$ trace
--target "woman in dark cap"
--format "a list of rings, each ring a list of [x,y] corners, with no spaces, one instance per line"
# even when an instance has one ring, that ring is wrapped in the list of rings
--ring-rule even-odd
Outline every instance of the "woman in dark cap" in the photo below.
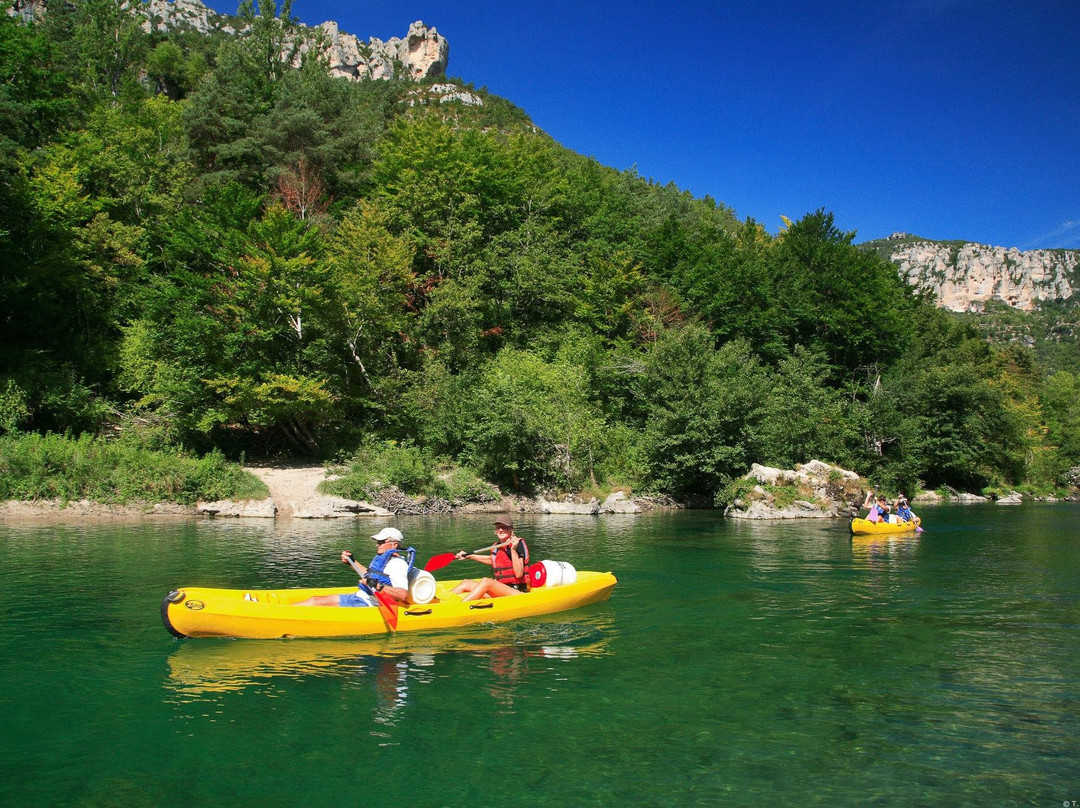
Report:
[[[495,532],[498,542],[492,547],[490,555],[469,554],[464,551],[457,553],[457,558],[468,558],[478,562],[490,564],[492,568],[492,577],[486,577],[478,581],[466,579],[451,591],[458,594],[464,593],[462,601],[470,601],[485,597],[496,597],[517,595],[528,591],[528,576],[529,552],[525,541],[514,534],[512,518],[504,513],[495,519]]]

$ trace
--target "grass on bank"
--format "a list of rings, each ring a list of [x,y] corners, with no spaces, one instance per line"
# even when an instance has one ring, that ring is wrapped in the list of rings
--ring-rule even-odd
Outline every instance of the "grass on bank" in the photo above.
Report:
[[[17,434],[0,435],[0,500],[87,500],[107,504],[133,504],[139,502],[166,502],[190,505],[198,501],[261,499],[269,495],[268,489],[259,479],[217,452],[199,458],[178,452],[148,450],[86,436],[74,438],[53,434]]]
[[[321,483],[318,489],[324,493],[360,500],[376,500],[381,491],[392,486],[409,497],[439,498],[455,504],[498,501],[501,496],[498,489],[480,478],[476,473],[467,467],[441,463],[420,447],[384,440],[360,448],[345,465],[331,468],[338,478]]]

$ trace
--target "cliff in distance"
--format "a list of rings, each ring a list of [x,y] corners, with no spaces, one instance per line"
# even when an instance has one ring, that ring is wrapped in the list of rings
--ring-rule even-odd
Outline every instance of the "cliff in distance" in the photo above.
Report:
[[[956,312],[982,312],[991,301],[998,301],[1020,311],[1035,311],[1044,303],[1065,302],[1080,289],[1080,251],[1057,249],[1020,250],[959,241],[934,241],[903,233],[895,233],[888,238],[864,243],[861,247],[875,251],[896,265],[901,276],[920,291],[933,293],[938,306]]]
[[[436,30],[420,21],[413,22],[404,38],[393,37],[386,41],[373,37],[363,42],[354,35],[341,32],[336,22],[329,21],[313,27],[298,25],[304,40],[299,49],[298,62],[313,48],[326,58],[333,75],[353,80],[407,78],[416,81],[445,74],[448,62],[449,44]],[[131,11],[144,17],[142,26],[145,31],[191,30],[203,34],[218,32],[230,35],[243,34],[242,21],[235,17],[216,13],[198,0],[150,0],[145,4],[135,3]],[[28,19],[41,19],[47,10],[49,0],[17,0],[7,12]]]
[[[341,32],[336,22],[327,21],[312,29],[300,26],[327,60],[331,74],[353,80],[403,78],[407,77],[415,81],[444,74],[448,63],[449,43],[432,27],[427,27],[420,20],[413,23],[404,39],[393,37],[385,42],[373,36],[365,44],[354,35]],[[214,28],[230,33],[235,30],[231,27],[232,19],[215,13],[198,0],[150,0],[145,12],[148,18],[144,27],[168,30],[180,25],[187,25],[204,34]],[[301,58],[309,46],[305,44],[301,49]]]

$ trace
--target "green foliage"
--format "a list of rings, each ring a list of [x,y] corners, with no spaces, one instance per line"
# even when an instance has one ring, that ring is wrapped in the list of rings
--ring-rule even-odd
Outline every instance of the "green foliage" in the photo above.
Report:
[[[448,472],[440,474],[434,482],[433,489],[436,495],[443,499],[457,503],[485,503],[498,501],[501,497],[498,489],[484,481],[476,472],[467,467],[454,465]]]
[[[215,195],[212,207],[183,223],[177,242],[179,252],[205,268],[203,273],[183,272],[174,275],[175,284],[158,284],[145,317],[129,326],[123,350],[128,369],[122,378],[130,390],[143,392],[140,403],[155,410],[186,414],[183,430],[211,437],[239,429],[282,439],[294,451],[316,453],[324,436],[340,421],[340,394],[347,388],[334,331],[335,308],[331,303],[331,273],[320,259],[322,248],[320,233],[275,204],[251,221],[239,222],[219,204],[231,200],[250,211],[258,201],[236,188],[232,192]],[[201,240],[207,231],[219,236],[211,245]],[[192,238],[200,244],[198,250],[188,251]]]
[[[0,432],[117,432],[124,451],[224,450],[231,453],[342,455],[363,442],[364,465],[395,485],[426,496],[483,500],[493,482],[518,493],[644,489],[699,503],[723,502],[752,461],[790,466],[815,457],[846,465],[891,486],[1064,487],[1080,463],[1074,301],[1061,301],[1029,315],[992,307],[983,319],[943,313],[910,292],[892,265],[836,227],[833,214],[818,209],[773,237],[750,218],[740,223],[728,207],[571,153],[540,132],[510,103],[457,81],[484,104],[436,103],[431,81],[348,82],[332,78],[315,57],[294,68],[295,49],[313,44],[292,17],[290,2],[242,3],[237,36],[143,30],[118,0],[82,0],[51,7],[41,25],[0,18],[0,423]]]
[[[291,69],[285,55],[283,36],[295,33],[288,24],[267,21],[259,16],[252,35],[226,44],[218,55],[217,63],[192,94],[183,116],[201,186],[236,182],[267,192],[285,171],[304,165],[325,185],[329,196],[355,194],[367,171],[375,138],[382,132],[395,86],[376,81],[364,86],[331,78],[315,60],[307,59],[300,70]]]
[[[366,442],[354,453],[345,467],[337,470],[336,478],[320,483],[320,491],[353,499],[377,499],[382,490],[393,487],[410,497],[435,497],[457,503],[498,501],[499,495],[497,489],[482,480],[475,471],[465,466],[437,462],[431,453],[411,443],[400,443],[391,440]]]
[[[96,502],[115,504],[170,502],[193,504],[196,500],[243,499],[266,498],[267,488],[255,477],[234,464],[228,463],[220,453],[212,453],[200,459],[177,453],[150,452],[107,442],[87,436],[73,439],[53,434],[0,435],[0,500],[59,499],[65,501],[85,499]]]
[[[78,434],[98,431],[112,411],[110,404],[84,380],[70,363],[57,363],[40,352],[6,354],[14,369],[1,383],[6,389],[4,407],[7,414],[8,432],[17,429],[46,431],[67,430]]]
[[[384,441],[370,443],[360,448],[353,456],[346,471],[335,479],[321,484],[321,489],[328,493],[356,499],[370,498],[378,489],[393,485],[406,494],[419,494],[429,490],[436,477],[435,461],[424,450],[412,444]]]
[[[894,267],[883,259],[853,247],[854,233],[844,233],[835,227],[833,214],[820,210],[806,216],[783,233],[777,242],[773,276],[779,298],[775,316],[783,322],[789,345],[802,345],[823,353],[832,366],[848,371],[871,362],[890,363],[902,355],[908,345],[915,327],[913,293],[900,279]]]
[[[761,417],[761,403],[765,397],[767,374],[745,342],[731,342],[716,351],[710,334],[702,325],[692,325],[666,330],[645,357],[643,374],[637,384],[647,409],[641,444],[646,467],[646,479],[651,485],[678,498],[710,502],[714,494],[731,477],[745,470],[753,460],[755,433]]]
[[[338,327],[353,363],[372,393],[377,393],[377,380],[396,366],[395,358],[402,345],[398,335],[409,327],[408,306],[413,289],[412,260],[414,249],[408,238],[390,233],[388,215],[372,203],[361,201],[341,218],[326,249],[326,262],[336,290],[335,299]]]
[[[828,369],[824,357],[798,346],[791,356],[782,360],[777,371],[770,379],[771,393],[762,404],[761,422],[757,431],[761,463],[788,469],[814,458],[825,458],[832,462],[851,460],[848,447],[856,442],[853,426],[845,410],[842,394],[827,384]]]
[[[26,394],[13,380],[9,379],[6,382],[6,387],[0,394],[0,434],[16,432],[29,422],[31,413]]]
[[[1063,487],[1076,483],[1071,479],[1080,463],[1080,377],[1067,371],[1058,371],[1049,377],[1041,393],[1041,402],[1047,428],[1047,448],[1037,455],[1036,468],[1040,473],[1036,478],[1053,485]]]
[[[740,477],[729,480],[717,490],[713,503],[715,507],[722,508],[738,504],[744,504],[762,497],[754,490],[758,485],[757,481]]]
[[[565,356],[548,361],[532,352],[506,347],[487,365],[471,398],[471,405],[465,429],[467,445],[463,455],[486,477],[511,490],[528,492],[577,490],[587,479],[595,482],[595,459],[602,451],[603,415],[591,397],[585,370]]]
[[[94,96],[115,101],[125,97],[129,98],[141,96],[142,91],[138,81],[138,72],[148,48],[148,36],[142,29],[139,18],[132,14],[128,3],[124,0],[79,0],[73,4],[75,10],[73,35],[74,55],[82,69],[87,88]]]
[[[925,459],[925,483],[931,487],[947,484],[957,485],[965,490],[979,490],[994,480],[1000,469],[1008,479],[1016,479],[1022,438],[1004,407],[1001,394],[978,376],[977,372],[966,366],[929,369],[921,380],[914,408],[921,413],[919,446],[915,450]]]
[[[73,78],[67,71],[60,45],[37,26],[24,24],[15,17],[0,12],[0,165],[9,170],[10,161],[19,147],[34,148],[46,142],[76,116],[77,104],[72,92]]]

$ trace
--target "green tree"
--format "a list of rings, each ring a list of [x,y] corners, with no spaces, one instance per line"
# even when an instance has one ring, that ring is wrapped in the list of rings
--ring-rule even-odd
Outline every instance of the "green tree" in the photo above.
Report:
[[[866,253],[853,246],[854,232],[844,233],[835,226],[833,214],[820,210],[804,217],[780,236],[770,260],[773,281],[778,291],[778,304],[773,310],[790,347],[800,344],[824,354],[832,366],[846,372],[871,362],[890,364],[907,349],[915,326],[913,296],[909,287],[901,281],[894,267],[876,254]]]
[[[1080,465],[1080,377],[1067,371],[1057,371],[1047,378],[1041,393],[1042,406],[1045,413],[1048,430],[1048,440],[1054,445],[1065,464],[1072,466]]]
[[[124,0],[74,0],[73,5],[75,10],[73,43],[78,61],[83,68],[85,81],[90,92],[100,98],[110,98],[118,102],[122,96],[140,97],[143,93],[137,77],[142,66],[148,49],[148,35],[142,30],[140,18],[133,13],[130,4]]]
[[[317,451],[341,418],[341,400],[350,393],[340,351],[336,347],[330,271],[321,260],[322,246],[319,234],[275,204],[258,214],[259,198],[234,186],[209,195],[204,208],[190,212],[179,222],[171,250],[178,265],[160,276],[144,303],[144,315],[126,330],[124,385],[141,396],[140,405],[164,414],[181,416],[180,436],[230,444],[239,436],[259,443],[263,451],[277,444],[305,453]]]
[[[303,165],[325,185],[328,198],[355,197],[369,170],[374,142],[384,127],[393,88],[376,81],[362,85],[330,77],[317,61],[308,59],[300,69],[287,70],[284,65],[268,66],[262,57],[265,47],[255,35],[223,46],[214,70],[201,81],[185,109],[184,120],[195,163],[202,173],[201,185],[221,184],[236,181],[263,192],[274,186],[281,174]]]
[[[515,491],[533,492],[577,490],[587,479],[595,482],[594,466],[605,422],[592,399],[584,369],[565,360],[546,361],[532,352],[505,347],[485,368],[478,388],[472,397],[472,419],[466,428],[468,461],[488,478]]]
[[[828,369],[823,356],[798,346],[790,357],[784,359],[770,379],[770,393],[761,403],[761,421],[757,431],[761,462],[786,468],[817,458],[833,462],[849,460],[848,446],[854,443],[855,431],[846,411],[843,394],[827,384]]]
[[[204,430],[236,423],[279,431],[297,450],[314,451],[319,447],[318,432],[334,420],[335,387],[327,343],[327,270],[316,258],[321,249],[316,233],[279,206],[272,206],[249,228],[247,248],[216,289],[215,316],[228,327],[221,346],[229,363],[221,367],[222,372],[207,379],[208,386],[218,395],[225,409],[209,412],[201,425]]]
[[[766,375],[746,343],[734,341],[716,350],[710,333],[698,324],[665,330],[644,359],[644,371],[639,380],[640,397],[646,402],[646,418],[642,438],[642,450],[647,466],[647,479],[658,489],[679,498],[710,503],[718,490],[733,476],[746,470],[753,458],[754,438],[766,389]]]
[[[403,337],[409,329],[409,305],[413,289],[412,260],[415,248],[406,237],[392,235],[388,228],[389,217],[373,203],[361,202],[343,216],[327,246],[326,263],[335,288],[340,330],[350,358],[369,389],[369,395],[378,392],[381,378],[398,367],[397,355],[403,344]]]
[[[170,39],[159,43],[151,50],[146,59],[146,71],[149,78],[155,82],[157,92],[164,94],[171,100],[180,100],[188,96],[196,87],[198,82],[209,69],[206,56],[200,51],[196,50],[185,53],[183,46]]]
[[[926,484],[931,488],[949,484],[964,490],[979,490],[995,481],[1016,482],[1022,474],[1026,442],[1021,426],[1010,414],[1000,391],[983,379],[975,369],[965,365],[927,368],[916,386],[909,391],[908,410],[918,414],[920,433],[918,450]]]

